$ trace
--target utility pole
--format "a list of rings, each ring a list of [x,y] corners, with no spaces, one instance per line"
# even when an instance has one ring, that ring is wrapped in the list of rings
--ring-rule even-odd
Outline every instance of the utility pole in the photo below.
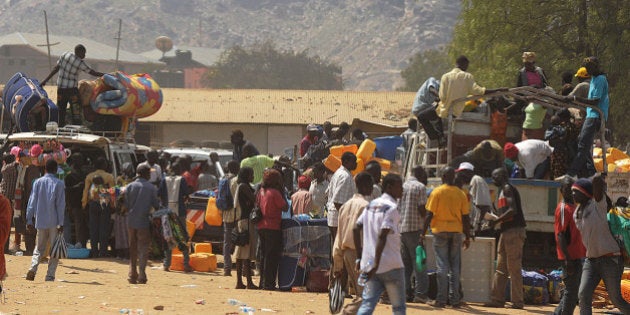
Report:
[[[58,42],[51,44],[49,38],[49,32],[47,20],[47,13],[44,9],[43,13],[44,13],[45,22],[46,40],[46,44],[36,45],[39,46],[46,46],[47,48],[49,67],[49,71],[53,70],[52,69],[52,63],[50,47],[58,44],[61,42]]]
[[[115,64],[115,71],[118,71],[119,59],[119,54],[121,37],[121,33],[122,19],[119,19],[119,25],[118,34],[115,38],[117,41],[116,59]]]
[[[199,18],[198,33],[198,47],[202,47],[202,20],[203,19]]]

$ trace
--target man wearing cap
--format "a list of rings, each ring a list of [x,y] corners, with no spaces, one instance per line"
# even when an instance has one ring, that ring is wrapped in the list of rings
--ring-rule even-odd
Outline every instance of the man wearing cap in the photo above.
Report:
[[[536,139],[529,139],[515,144],[509,142],[505,144],[504,149],[505,157],[517,163],[525,172],[525,177],[529,179],[543,179],[549,167],[549,158],[554,150],[544,141]]]
[[[443,75],[440,81],[439,94],[440,101],[437,110],[438,117],[447,118],[452,107],[452,115],[456,116],[460,116],[464,109],[465,102],[454,103],[453,101],[470,95],[481,95],[507,90],[503,88],[499,89],[487,89],[478,85],[475,81],[473,75],[467,72],[469,61],[466,56],[459,56],[456,61],[456,67],[449,72]]]
[[[526,86],[532,86],[538,88],[543,88],[549,85],[548,84],[546,77],[542,68],[535,65],[536,60],[536,56],[535,52],[524,52],[522,56],[523,67],[519,71],[517,82],[517,87]]]
[[[451,167],[445,167],[442,171],[442,184],[431,192],[426,205],[427,214],[420,240],[423,244],[426,231],[430,225],[434,237],[433,242],[437,268],[437,295],[435,300],[429,301],[428,305],[441,308],[445,306],[448,300],[453,308],[459,308],[462,304],[461,297],[459,293],[461,264],[461,249],[463,244],[464,249],[468,248],[470,241],[469,203],[466,193],[455,185],[455,169]]]
[[[586,167],[586,176],[590,176],[596,173],[591,152],[591,149],[595,135],[600,130],[602,118],[598,112],[589,107],[586,111],[586,118],[582,126],[578,139],[578,152],[566,174],[573,177]],[[609,106],[608,83],[605,73],[600,70],[599,61],[597,57],[589,57],[584,60],[583,65],[586,69],[587,73],[592,76],[589,88],[588,99],[574,95],[565,97],[565,101],[577,101],[591,105],[596,105],[602,112],[604,116],[603,119],[606,121],[608,117]]]
[[[512,303],[511,307],[515,309],[522,309],[524,304],[523,293],[523,285],[521,272],[523,247],[526,237],[526,233],[525,229],[526,225],[521,205],[520,195],[517,189],[508,182],[508,175],[505,168],[498,168],[492,172],[492,179],[498,190],[498,196],[495,207],[499,215],[496,220],[491,221],[491,225],[496,226],[496,224],[501,223],[499,231],[500,235],[497,247],[497,261],[496,270],[494,274],[491,295],[491,302],[485,304],[486,307],[495,307],[502,308],[505,304],[505,289],[509,278],[511,282],[511,299]]]
[[[462,176],[462,180],[469,183],[469,193],[471,197],[470,217],[472,221],[473,230],[475,234],[479,233],[481,228],[481,223],[485,214],[492,211],[492,204],[489,187],[484,179],[481,176],[473,174],[475,169],[474,165],[468,162],[462,162],[459,166],[456,172]]]
[[[588,98],[588,94],[590,85],[590,81],[591,77],[585,67],[580,67],[575,75],[579,83],[575,86],[569,96],[575,96],[583,98]]]
[[[596,174],[592,180],[580,178],[571,187],[574,200],[578,205],[573,215],[577,228],[581,234],[583,243],[586,249],[586,255],[579,290],[579,300],[580,314],[591,314],[593,293],[598,284],[603,280],[610,299],[617,308],[624,314],[630,314],[630,304],[622,297],[620,283],[624,268],[624,264],[619,245],[610,231],[607,219],[608,206],[604,192],[605,181],[602,175]]]
[[[580,67],[574,76],[578,79],[578,83],[568,95],[569,96],[574,96],[584,98],[588,98],[588,94],[590,87],[590,81],[591,77],[588,73],[585,67]],[[581,121],[583,120],[586,114],[584,109],[578,108],[569,108],[569,110],[575,119],[576,125],[581,126]],[[577,123],[578,119],[580,122],[579,124]]]
[[[306,129],[307,129],[307,134],[304,136],[300,142],[300,157],[303,157],[307,152],[309,147],[318,140],[319,129],[318,128],[315,124],[309,124]]]

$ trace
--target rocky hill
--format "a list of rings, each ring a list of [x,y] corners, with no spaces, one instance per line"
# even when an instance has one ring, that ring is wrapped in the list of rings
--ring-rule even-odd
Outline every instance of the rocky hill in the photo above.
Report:
[[[415,53],[449,43],[460,8],[460,0],[197,0],[128,0],[120,1],[98,0],[5,0],[0,6],[0,31],[4,34],[18,31],[45,33],[43,11],[47,10],[49,29],[52,34],[87,37],[116,47],[118,19],[122,19],[122,35],[121,48],[133,52],[147,51],[154,48],[154,41],[157,36],[164,35],[171,37],[176,45],[182,45],[226,49],[236,44],[246,45],[271,39],[279,48],[300,51],[307,49],[311,53],[342,65],[345,88],[355,90],[392,90],[400,85],[400,70],[406,68],[409,58]]]

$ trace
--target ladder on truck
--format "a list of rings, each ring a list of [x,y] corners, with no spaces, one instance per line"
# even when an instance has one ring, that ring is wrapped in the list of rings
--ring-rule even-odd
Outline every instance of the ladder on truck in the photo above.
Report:
[[[406,177],[412,175],[412,169],[416,166],[422,166],[430,177],[435,177],[440,175],[440,170],[449,164],[445,163],[441,163],[441,161],[445,161],[447,156],[447,147],[441,148],[435,146],[431,146],[431,141],[423,130],[420,130],[411,136],[411,137],[403,165],[402,175]]]

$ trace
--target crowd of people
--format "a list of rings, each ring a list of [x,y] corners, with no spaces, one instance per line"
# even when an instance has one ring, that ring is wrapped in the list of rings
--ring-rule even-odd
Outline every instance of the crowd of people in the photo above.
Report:
[[[330,122],[307,125],[306,134],[299,142],[299,169],[285,156],[275,157],[262,153],[237,130],[232,131],[233,156],[222,179],[209,165],[218,161],[218,155],[209,154],[211,164],[204,162],[193,168],[190,156],[171,157],[167,152],[149,151],[144,162],[134,166],[126,162],[118,179],[112,175],[110,162],[101,157],[89,162],[79,153],[71,155],[67,166],[49,160],[44,168],[26,163],[18,153],[4,156],[0,186],[0,207],[13,209],[14,236],[10,245],[8,235],[0,234],[6,245],[5,252],[20,253],[23,236],[25,245],[24,254],[34,256],[25,279],[34,280],[39,263],[46,257],[45,249],[60,232],[69,244],[89,247],[91,258],[115,256],[129,259],[128,282],[144,284],[148,281],[145,271],[151,242],[152,210],[170,208],[178,224],[185,226],[187,197],[191,192],[201,189],[216,190],[217,206],[221,197],[224,234],[224,276],[232,276],[232,267],[236,268],[236,289],[276,290],[278,270],[283,245],[281,225],[283,215],[325,218],[330,232],[331,280],[340,279],[345,291],[354,298],[343,310],[347,313],[371,314],[379,300],[391,304],[393,313],[405,314],[407,303],[426,303],[431,306],[460,308],[465,303],[460,295],[461,251],[469,247],[475,236],[494,231],[498,234],[497,261],[489,307],[505,307],[505,288],[510,278],[511,308],[524,308],[521,269],[526,224],[517,188],[509,183],[509,177],[544,178],[546,165],[551,165],[555,175],[562,175],[563,198],[556,212],[556,233],[559,259],[564,263],[566,290],[557,314],[571,314],[579,298],[581,311],[589,314],[594,288],[602,278],[614,304],[626,314],[630,314],[630,306],[621,298],[619,282],[623,266],[620,249],[612,235],[596,232],[606,228],[606,202],[603,176],[576,179],[595,175],[590,149],[601,118],[595,110],[588,109],[583,123],[570,111],[560,111],[552,115],[549,129],[540,133],[547,112],[532,103],[524,106],[523,141],[514,144],[505,141],[505,132],[492,132],[498,137],[483,141],[440,171],[442,184],[434,189],[427,187],[427,171],[416,165],[407,179],[393,173],[383,176],[379,162],[366,163],[365,170],[352,175],[357,166],[357,156],[349,151],[342,154],[340,167],[333,172],[322,163],[332,146],[353,143],[359,145],[368,137],[363,131],[342,123],[334,129]],[[469,60],[462,56],[456,60],[457,67],[437,80],[430,77],[419,90],[412,111],[417,117],[409,122],[409,129],[402,134],[405,143],[422,126],[428,137],[442,147],[446,144],[442,122],[449,115],[460,116],[466,106],[452,101],[471,94],[481,95],[506,89],[489,90],[477,85],[468,70]],[[599,106],[607,119],[608,104],[606,79],[595,57],[586,60],[575,76],[582,78],[591,77],[587,93],[583,95],[587,81],[582,81],[572,90],[565,84],[566,99]],[[428,296],[428,272],[416,269],[416,247],[425,245],[428,231],[432,236],[432,249],[437,269],[437,296],[431,301]],[[543,88],[549,86],[543,70],[535,65],[535,53],[523,53],[524,67],[518,73],[518,84]],[[48,259],[47,281],[54,281],[57,258]],[[172,244],[164,247],[164,271],[170,271]],[[191,272],[187,247],[178,245],[184,256],[184,272]],[[490,177],[498,192],[494,202],[484,177]],[[493,109],[495,113],[506,115],[511,105]],[[6,223],[6,211],[1,211],[0,223]],[[252,277],[258,271],[260,283],[254,284]],[[111,193],[118,186],[121,194]],[[0,269],[0,279],[7,273]],[[189,235],[183,234],[184,245]]]
[[[456,61],[456,67],[438,80],[432,77],[427,79],[418,90],[412,108],[412,113],[417,119],[432,144],[441,147],[445,146],[446,142],[443,130],[443,120],[450,114],[455,117],[461,116],[464,111],[478,111],[482,109],[491,112],[491,135],[488,140],[489,144],[481,145],[463,155],[455,158],[451,166],[455,167],[462,161],[471,162],[487,176],[492,169],[489,164],[501,164],[502,158],[512,178],[557,179],[565,175],[575,178],[592,176],[596,171],[592,156],[591,149],[602,122],[608,119],[609,104],[607,75],[601,70],[600,61],[595,57],[585,58],[581,66],[573,75],[564,72],[562,86],[558,93],[565,102],[575,101],[592,106],[585,109],[567,107],[556,111],[549,109],[533,100],[489,96],[483,103],[452,101],[470,95],[484,95],[499,91],[506,91],[506,88],[490,90],[476,84],[472,75],[466,71],[469,65],[468,59],[462,55]],[[528,86],[554,93],[543,69],[536,65],[536,53],[526,52],[522,54],[523,67],[518,71],[516,87]],[[509,121],[521,122],[522,134],[519,142],[515,143],[505,140]],[[598,140],[596,144],[602,147],[608,145]],[[573,77],[577,78],[578,84],[572,86]],[[498,148],[504,148],[503,155]]]

